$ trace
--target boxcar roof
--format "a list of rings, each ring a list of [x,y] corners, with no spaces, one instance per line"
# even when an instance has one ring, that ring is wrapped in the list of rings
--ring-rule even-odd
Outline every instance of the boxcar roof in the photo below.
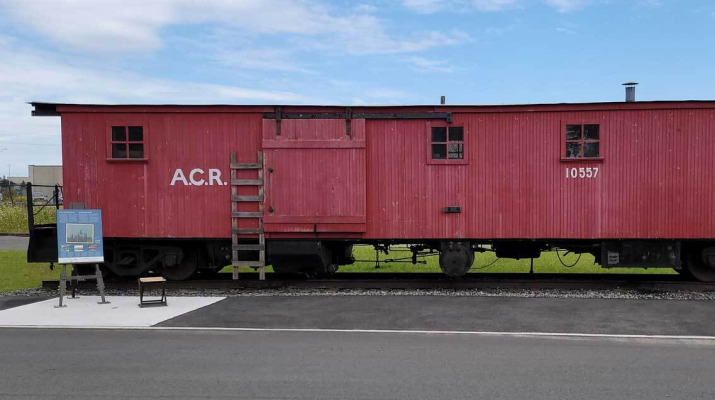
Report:
[[[341,111],[347,108],[354,110],[369,110],[373,112],[383,111],[388,112],[399,110],[425,111],[482,112],[538,112],[561,111],[591,111],[669,109],[673,108],[682,109],[689,109],[715,108],[715,100],[686,100],[682,101],[653,101],[619,102],[563,103],[514,104],[496,105],[473,105],[461,104],[439,105],[295,105],[276,104],[272,105],[205,104],[91,104],[36,102],[29,102],[34,108],[32,116],[58,116],[65,112],[69,113],[74,112],[148,112],[231,112],[235,113],[246,112],[274,112],[276,107],[282,107],[284,111],[297,112],[329,112]]]

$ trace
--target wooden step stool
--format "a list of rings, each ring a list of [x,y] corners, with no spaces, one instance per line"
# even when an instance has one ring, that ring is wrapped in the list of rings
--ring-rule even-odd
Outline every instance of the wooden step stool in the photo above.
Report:
[[[138,279],[139,291],[140,300],[139,307],[154,306],[167,306],[166,289],[166,279],[162,277],[143,277]],[[161,298],[152,300],[144,300],[143,296],[146,286],[161,286]]]

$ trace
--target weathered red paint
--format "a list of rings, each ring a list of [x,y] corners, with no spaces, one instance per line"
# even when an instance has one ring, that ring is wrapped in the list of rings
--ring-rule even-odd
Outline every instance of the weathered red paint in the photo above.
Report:
[[[715,102],[642,102],[618,103],[497,106],[422,106],[353,108],[355,113],[452,111],[452,126],[464,126],[465,160],[460,164],[429,164],[430,127],[446,122],[429,120],[353,120],[349,137],[343,120],[282,120],[281,135],[276,135],[275,120],[263,120],[263,112],[274,112],[273,106],[125,106],[57,105],[62,117],[65,203],[80,202],[103,211],[105,236],[132,238],[230,238],[230,186],[169,186],[175,169],[220,168],[223,181],[229,180],[229,152],[236,151],[239,162],[255,162],[257,151],[265,152],[266,189],[264,208],[267,238],[345,238],[382,239],[467,238],[473,239],[562,238],[715,238]],[[113,124],[143,124],[146,138],[145,161],[108,161],[108,128]],[[600,124],[600,160],[564,160],[563,125],[584,122]],[[597,179],[565,179],[566,168],[599,167]],[[343,112],[341,107],[283,106],[283,112]],[[239,171],[239,179],[255,178],[255,171]],[[443,207],[461,206],[461,213],[445,214]],[[256,211],[256,205],[241,203],[239,211]],[[255,194],[255,188],[241,187],[238,194]],[[255,227],[255,220],[245,220],[240,227]]]

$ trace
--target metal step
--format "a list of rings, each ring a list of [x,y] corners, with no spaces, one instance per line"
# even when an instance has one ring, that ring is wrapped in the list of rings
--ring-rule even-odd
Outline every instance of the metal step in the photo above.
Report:
[[[230,166],[231,169],[243,170],[248,169],[261,169],[263,165],[256,163],[231,163]]]
[[[237,245],[233,245],[231,249],[235,251],[242,250],[254,250],[252,251],[259,250],[265,250],[265,245],[263,244],[241,244]]]
[[[233,228],[232,230],[232,234],[264,234],[263,229],[259,228]]]
[[[232,195],[231,197],[231,201],[236,202],[262,202],[263,200],[263,196],[247,195]]]
[[[262,186],[263,184],[263,179],[232,179],[231,181],[231,185],[236,186]]]
[[[265,267],[265,262],[257,261],[248,261],[242,260],[240,261],[236,261],[232,262],[232,266],[235,267]]]
[[[261,218],[263,217],[263,213],[261,212],[232,212],[231,215],[232,218]]]

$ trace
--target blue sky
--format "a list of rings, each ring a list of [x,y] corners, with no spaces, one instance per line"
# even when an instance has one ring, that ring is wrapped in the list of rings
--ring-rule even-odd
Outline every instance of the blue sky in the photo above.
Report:
[[[31,118],[27,101],[114,103],[349,104],[434,104],[445,94],[449,104],[487,104],[618,101],[624,98],[621,82],[638,80],[638,100],[715,99],[715,1],[659,0],[366,0],[362,1],[156,0],[94,0],[50,1],[0,0],[0,174],[27,175],[27,164],[61,164],[59,118]]]

